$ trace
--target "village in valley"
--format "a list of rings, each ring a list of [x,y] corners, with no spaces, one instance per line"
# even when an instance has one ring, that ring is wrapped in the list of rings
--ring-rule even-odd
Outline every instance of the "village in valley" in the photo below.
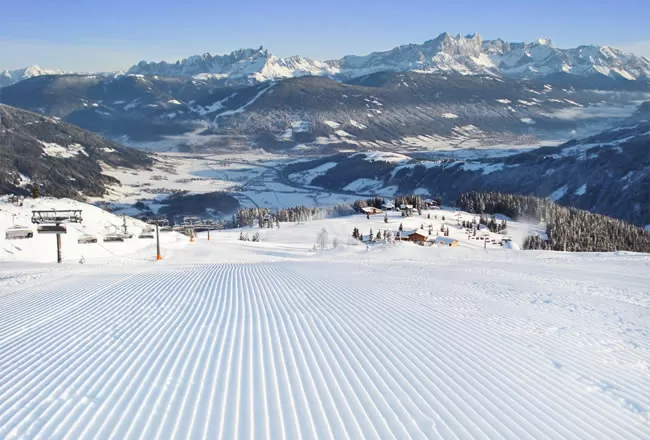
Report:
[[[455,247],[461,244],[484,248],[513,247],[512,240],[507,234],[507,220],[503,215],[487,217],[467,213],[454,209],[443,209],[439,200],[427,199],[422,200],[417,197],[405,197],[397,204],[393,201],[381,200],[381,207],[355,205],[359,211],[359,215],[365,215],[367,221],[363,228],[370,228],[366,231],[355,226],[351,236],[367,244],[382,242],[393,243],[397,241],[409,242],[422,246]]]

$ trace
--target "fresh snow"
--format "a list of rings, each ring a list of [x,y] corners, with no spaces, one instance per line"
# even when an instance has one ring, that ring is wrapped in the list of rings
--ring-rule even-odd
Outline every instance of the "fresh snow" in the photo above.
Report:
[[[310,125],[309,121],[301,120],[297,120],[299,121],[292,121],[291,124],[291,128],[293,132],[297,133],[304,132],[308,132],[310,129]]]
[[[458,115],[451,113],[443,113],[441,116],[446,119],[454,119],[458,118]]]
[[[367,128],[365,125],[358,122],[352,119],[349,120],[349,121],[352,126],[359,129],[363,129]]]
[[[354,157],[360,155],[364,155],[366,160],[370,162],[378,161],[392,163],[398,163],[408,161],[412,159],[407,156],[397,153],[385,152],[373,151],[364,152],[356,153],[349,157]]]
[[[311,169],[305,172],[291,174],[288,176],[290,180],[303,184],[310,185],[313,180],[321,175],[326,173],[329,170],[337,166],[339,164],[336,162],[327,162],[327,163]]]
[[[136,99],[124,106],[124,110],[127,111],[136,108],[139,104],[140,106],[139,100],[140,99]]]
[[[462,164],[461,168],[466,171],[482,171],[482,174],[486,175],[490,174],[494,172],[501,171],[504,169],[505,165],[504,163],[497,163],[491,164],[493,163],[471,162],[466,162]]]
[[[577,107],[583,107],[585,106],[574,101],[568,99],[564,99],[564,101]]]
[[[43,155],[52,157],[61,158],[71,158],[76,156],[80,153],[88,157],[88,154],[85,150],[82,145],[74,143],[67,146],[62,146],[56,143],[50,143],[39,141],[43,147]]]
[[[383,182],[377,180],[365,178],[359,178],[347,185],[342,189],[345,191],[351,191],[361,193],[376,191],[383,186]]]
[[[328,120],[323,121],[323,123],[331,128],[336,129],[341,126],[340,125],[340,124],[336,122]]]
[[[238,230],[199,234],[195,243],[164,234],[163,261],[156,262],[153,242],[122,257],[89,256],[84,266],[67,257],[63,265],[35,263],[52,254],[54,236],[42,236],[43,244],[0,266],[0,438],[390,438],[648,438],[650,343],[647,315],[650,256],[641,254],[581,254],[516,250],[469,239],[456,225],[455,215],[469,221],[473,215],[443,210],[430,213],[446,217],[451,237],[460,241],[460,247],[422,247],[409,243],[364,245],[349,237],[353,228],[396,231],[400,223],[409,231],[432,222],[436,236],[442,221],[389,213],[388,225],[381,214],[282,224],[280,229],[245,228],[242,233],[260,232],[262,242],[240,242]],[[309,251],[322,227],[330,233],[327,252]],[[100,224],[112,214],[87,209],[90,224]],[[509,221],[509,234],[526,226]],[[333,237],[342,244],[331,250]],[[26,247],[25,239],[10,246]],[[3,205],[0,218],[9,219]]]
[[[568,191],[568,185],[564,185],[554,191],[549,197],[554,201],[555,201],[559,200],[565,196]]]
[[[576,190],[574,194],[580,196],[585,194],[586,193],[587,185],[585,184],[583,184]]]
[[[533,125],[536,123],[533,119],[526,117],[524,118],[520,118],[520,120],[521,122],[526,124]]]
[[[271,89],[275,85],[272,83],[266,87],[261,89],[252,99],[245,104],[238,108],[234,110],[228,110],[224,112],[220,113],[215,116],[214,123],[216,125],[219,118],[226,116],[231,116],[239,113],[243,113],[248,107],[254,103],[265,93]]]
[[[343,130],[337,130],[336,129],[335,134],[341,137],[354,137],[354,136],[347,132]]]

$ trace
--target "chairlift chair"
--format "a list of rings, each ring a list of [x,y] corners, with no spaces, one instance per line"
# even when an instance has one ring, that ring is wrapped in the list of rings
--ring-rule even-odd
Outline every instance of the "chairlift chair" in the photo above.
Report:
[[[153,239],[154,237],[153,231],[154,232],[153,228],[148,227],[144,229],[143,229],[139,235],[138,236],[139,239]]]
[[[82,234],[78,239],[78,244],[86,244],[97,243],[98,241],[97,236],[89,234]]]
[[[113,233],[109,234],[108,234],[103,237],[103,242],[124,242],[124,238],[122,234]]]
[[[15,225],[5,230],[5,238],[8,240],[22,239],[26,239],[33,238],[34,234],[33,230],[28,227],[20,225]]]
[[[67,228],[65,224],[39,224],[37,230],[39,234],[67,234]]]

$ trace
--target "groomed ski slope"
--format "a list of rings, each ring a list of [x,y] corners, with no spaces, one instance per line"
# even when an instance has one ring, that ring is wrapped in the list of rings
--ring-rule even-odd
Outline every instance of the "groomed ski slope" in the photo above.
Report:
[[[382,438],[642,439],[650,437],[650,373],[650,255],[574,254],[457,248],[423,248],[405,243],[371,248],[351,245],[321,253],[309,253],[296,237],[313,236],[322,228],[349,230],[353,218],[284,226],[267,234],[264,243],[237,242],[238,232],[221,232],[170,253],[163,262],[137,265],[96,264],[38,265],[15,261],[0,266],[0,438],[73,439],[187,438],[210,439]]]

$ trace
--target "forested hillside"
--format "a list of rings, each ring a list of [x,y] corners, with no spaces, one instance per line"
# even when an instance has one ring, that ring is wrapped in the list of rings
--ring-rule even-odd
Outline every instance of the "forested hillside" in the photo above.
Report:
[[[562,251],[589,252],[627,251],[642,252],[650,252],[650,232],[644,229],[617,219],[574,208],[560,206],[547,199],[543,199],[531,196],[514,195],[495,192],[470,192],[459,195],[456,203],[459,208],[472,213],[504,214],[516,220],[527,220],[546,223],[547,241],[538,235],[528,237],[524,244],[524,249],[538,249]]]

